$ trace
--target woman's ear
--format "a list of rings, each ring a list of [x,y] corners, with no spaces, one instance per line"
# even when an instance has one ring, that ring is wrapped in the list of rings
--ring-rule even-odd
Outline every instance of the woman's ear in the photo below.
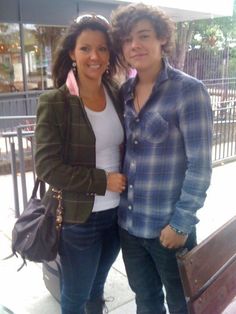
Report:
[[[75,58],[74,53],[75,52],[71,51],[70,50],[69,55],[72,61],[75,61]]]

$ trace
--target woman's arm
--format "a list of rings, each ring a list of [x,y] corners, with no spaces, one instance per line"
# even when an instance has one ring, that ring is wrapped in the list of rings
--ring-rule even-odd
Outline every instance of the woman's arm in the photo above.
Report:
[[[62,157],[63,151],[63,146],[64,127],[63,125],[64,103],[63,99],[54,97],[52,92],[40,96],[38,109],[37,112],[37,123],[35,132],[36,144],[35,164],[38,177],[54,187],[64,190],[86,194],[91,194],[104,195],[107,189],[116,192],[121,192],[125,184],[124,176],[118,173],[109,173],[109,180],[107,180],[106,172],[102,169],[90,168],[83,166],[73,166],[64,162]]]
[[[37,121],[35,133],[36,145],[35,164],[38,177],[54,187],[65,190],[93,194],[104,195],[106,190],[107,183],[105,170],[100,169],[83,167],[79,166],[74,166],[64,163],[62,155],[63,149],[62,145],[63,141],[63,127],[62,123],[63,119],[64,107],[63,99],[54,97],[53,92],[40,95],[39,104],[37,112]],[[61,119],[57,117],[61,115]]]

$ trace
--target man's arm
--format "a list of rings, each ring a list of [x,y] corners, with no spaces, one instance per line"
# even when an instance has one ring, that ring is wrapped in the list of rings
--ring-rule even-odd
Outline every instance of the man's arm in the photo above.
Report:
[[[183,233],[187,234],[191,232],[192,228],[198,221],[196,215],[196,211],[203,206],[206,196],[206,192],[210,184],[212,169],[212,146],[213,118],[210,97],[204,85],[200,83],[196,83],[187,87],[184,93],[184,102],[179,109],[179,126],[183,137],[186,154],[183,158],[186,158],[187,168],[181,192],[180,197],[176,204],[174,213],[170,222],[170,226]],[[171,239],[174,238],[173,242],[181,240],[181,235],[168,228],[165,231]],[[170,235],[176,235],[173,237]]]

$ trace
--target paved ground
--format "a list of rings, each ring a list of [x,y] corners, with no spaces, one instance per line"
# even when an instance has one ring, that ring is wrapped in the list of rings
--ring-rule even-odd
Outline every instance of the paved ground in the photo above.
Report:
[[[30,263],[19,272],[16,271],[22,260],[15,258],[5,261],[0,261],[0,303],[12,310],[16,314],[59,314],[60,310],[58,302],[51,296],[45,287],[42,277],[41,264]],[[200,219],[197,230],[198,234],[198,243],[204,239],[215,230],[236,214],[235,189],[236,167],[236,162],[214,168],[211,187],[209,188],[208,195],[204,208],[200,210],[198,215]],[[110,302],[107,303],[110,314],[135,314],[136,310],[134,296],[128,285],[125,271],[121,255],[119,255],[109,275],[105,293]],[[11,242],[10,240],[12,227],[15,221],[14,214],[14,205],[12,189],[12,179],[10,175],[0,176],[1,196],[0,225],[0,259],[10,254],[11,250],[10,248]],[[32,177],[29,173],[26,178],[29,185],[32,183]],[[0,308],[0,314],[6,314],[6,312]]]

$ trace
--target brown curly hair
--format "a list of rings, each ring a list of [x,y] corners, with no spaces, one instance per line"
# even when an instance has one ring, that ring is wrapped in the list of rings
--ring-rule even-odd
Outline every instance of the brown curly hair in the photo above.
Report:
[[[118,7],[117,9],[112,12],[111,17],[111,33],[113,41],[113,46],[118,54],[120,59],[120,63],[125,67],[127,66],[123,58],[122,49],[122,44],[124,39],[131,31],[134,25],[139,21],[143,19],[146,19],[152,23],[158,39],[165,39],[166,43],[162,46],[162,50],[165,55],[167,55],[171,53],[173,46],[173,36],[175,25],[172,19],[163,11],[159,8],[155,6],[148,5],[141,3],[137,3]]]

